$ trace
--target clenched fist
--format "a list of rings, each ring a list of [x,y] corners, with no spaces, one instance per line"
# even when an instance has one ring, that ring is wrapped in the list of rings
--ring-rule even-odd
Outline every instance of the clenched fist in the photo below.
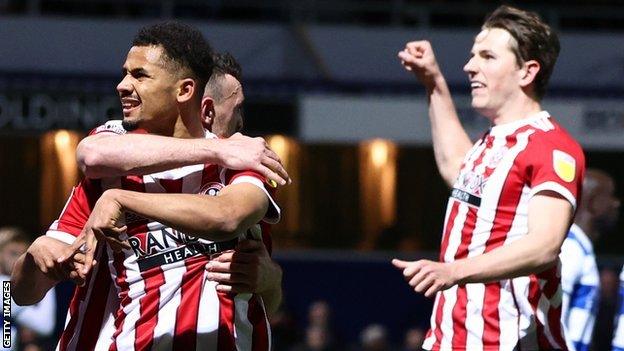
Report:
[[[413,72],[421,82],[423,84],[427,87],[431,87],[435,84],[435,80],[439,77],[441,77],[441,73],[431,45],[428,41],[413,41],[407,43],[404,49],[398,53],[398,56],[401,61],[401,63],[407,71]]]

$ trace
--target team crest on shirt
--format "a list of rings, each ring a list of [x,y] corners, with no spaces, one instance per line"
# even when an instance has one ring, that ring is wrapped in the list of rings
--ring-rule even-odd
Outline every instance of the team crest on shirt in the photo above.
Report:
[[[489,159],[487,163],[487,167],[492,168],[496,168],[496,167],[504,157],[505,155],[509,149],[507,147],[503,146],[495,151],[491,158]]]
[[[211,196],[216,196],[224,187],[224,185],[220,183],[216,182],[210,182],[201,187],[199,193]]]
[[[566,182],[572,182],[575,178],[575,173],[576,163],[574,158],[570,155],[562,151],[558,150],[553,150],[553,167],[555,172],[560,178]]]

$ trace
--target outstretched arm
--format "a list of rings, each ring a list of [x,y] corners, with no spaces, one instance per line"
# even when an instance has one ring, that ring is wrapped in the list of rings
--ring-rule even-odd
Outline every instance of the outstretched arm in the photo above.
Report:
[[[471,147],[470,139],[461,125],[448,86],[436,60],[431,44],[427,41],[414,41],[406,44],[405,49],[399,52],[398,56],[405,69],[413,73],[425,87],[429,104],[429,116],[431,124],[434,153],[439,172],[448,186],[452,186],[459,174],[460,168],[464,157]]]
[[[557,262],[560,248],[570,225],[573,213],[572,205],[560,195],[547,191],[536,194],[530,201],[528,219],[529,230],[527,235],[509,244],[502,246],[484,254],[465,259],[455,261],[451,263],[445,263],[422,260],[411,262],[393,260],[393,264],[403,271],[404,277],[416,292],[423,293],[429,297],[456,284],[479,283],[486,283],[540,272],[552,266]]]
[[[140,175],[153,173],[190,165],[207,163],[218,164],[226,168],[238,170],[249,169],[256,171],[265,177],[283,185],[290,181],[287,173],[283,167],[279,158],[267,145],[265,140],[261,138],[251,138],[238,133],[227,139],[185,139],[144,134],[130,134],[118,135],[109,132],[88,136],[79,143],[77,150],[77,159],[79,167],[88,178],[97,178],[130,175]]]

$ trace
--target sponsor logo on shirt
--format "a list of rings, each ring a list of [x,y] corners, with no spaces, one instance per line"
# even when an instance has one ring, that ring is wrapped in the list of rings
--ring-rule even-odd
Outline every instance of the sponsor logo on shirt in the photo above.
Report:
[[[163,228],[161,229],[148,232],[143,235],[130,237],[128,240],[132,249],[137,257],[137,262],[140,271],[145,271],[155,267],[173,263],[189,258],[200,255],[208,255],[235,248],[238,239],[222,242],[203,242],[197,238],[180,232],[171,228]]]
[[[453,188],[451,193],[451,197],[474,206],[479,207],[481,202],[481,198],[476,196],[457,188]]]
[[[478,174],[472,171],[461,172],[458,181],[459,188],[472,194],[479,196],[482,194],[486,181],[482,174]]]
[[[208,255],[234,248],[237,241],[213,243],[185,234],[172,228],[163,226],[159,229],[155,229],[148,232],[132,236],[128,240],[133,251],[137,259],[140,271],[144,271],[154,267],[172,263],[184,260],[188,258],[200,255]],[[199,193],[211,196],[216,196],[225,185],[217,182],[211,182],[206,184],[200,189]],[[130,221],[144,220],[144,218],[131,213]]]
[[[484,175],[476,173],[472,171],[465,171],[460,174],[455,186],[451,192],[451,197],[463,202],[465,202],[473,206],[479,207],[481,202],[481,196],[487,180]]]
[[[562,151],[558,150],[553,150],[553,167],[555,172],[560,178],[566,182],[572,182],[575,178],[575,169],[576,165],[575,160],[572,156]]]

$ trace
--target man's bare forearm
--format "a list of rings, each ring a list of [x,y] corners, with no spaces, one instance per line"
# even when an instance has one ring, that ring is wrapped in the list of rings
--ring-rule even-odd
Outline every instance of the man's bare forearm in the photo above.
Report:
[[[554,250],[551,250],[541,242],[532,240],[533,238],[527,236],[507,245],[503,246],[484,254],[463,260],[459,260],[454,262],[459,284],[476,283],[485,283],[518,277],[540,272],[550,267],[556,263],[557,255]]]
[[[28,253],[24,253],[16,262],[11,277],[12,293],[14,301],[19,305],[32,305],[41,301],[48,291],[54,287],[57,282],[47,277],[36,265],[32,256]]]
[[[190,165],[208,163],[219,163],[218,152],[219,139],[183,139],[153,135],[137,134],[128,134],[126,135],[95,135],[87,137],[78,145],[77,156],[79,167],[88,178],[96,178],[129,175],[140,175],[153,173]]]
[[[227,240],[235,237],[240,231],[249,227],[261,220],[268,208],[268,199],[262,191],[254,185],[248,184],[237,184],[229,187],[243,191],[233,191],[230,195],[228,187],[224,188],[219,196],[212,196],[189,194],[158,194],[142,193],[115,189],[106,191],[105,196],[119,203],[122,209],[152,219],[188,234],[215,241]]]
[[[459,173],[463,159],[471,147],[471,142],[460,122],[449,90],[446,82],[443,76],[440,74],[426,86],[429,105],[429,114],[431,125],[434,153],[439,172],[448,185],[452,186]]]
[[[458,283],[484,283],[526,275],[543,271],[557,262],[560,249],[572,219],[573,210],[571,205],[564,199],[549,196],[537,195],[531,200],[529,207],[529,230],[528,234],[517,240],[481,255],[451,263]]]

